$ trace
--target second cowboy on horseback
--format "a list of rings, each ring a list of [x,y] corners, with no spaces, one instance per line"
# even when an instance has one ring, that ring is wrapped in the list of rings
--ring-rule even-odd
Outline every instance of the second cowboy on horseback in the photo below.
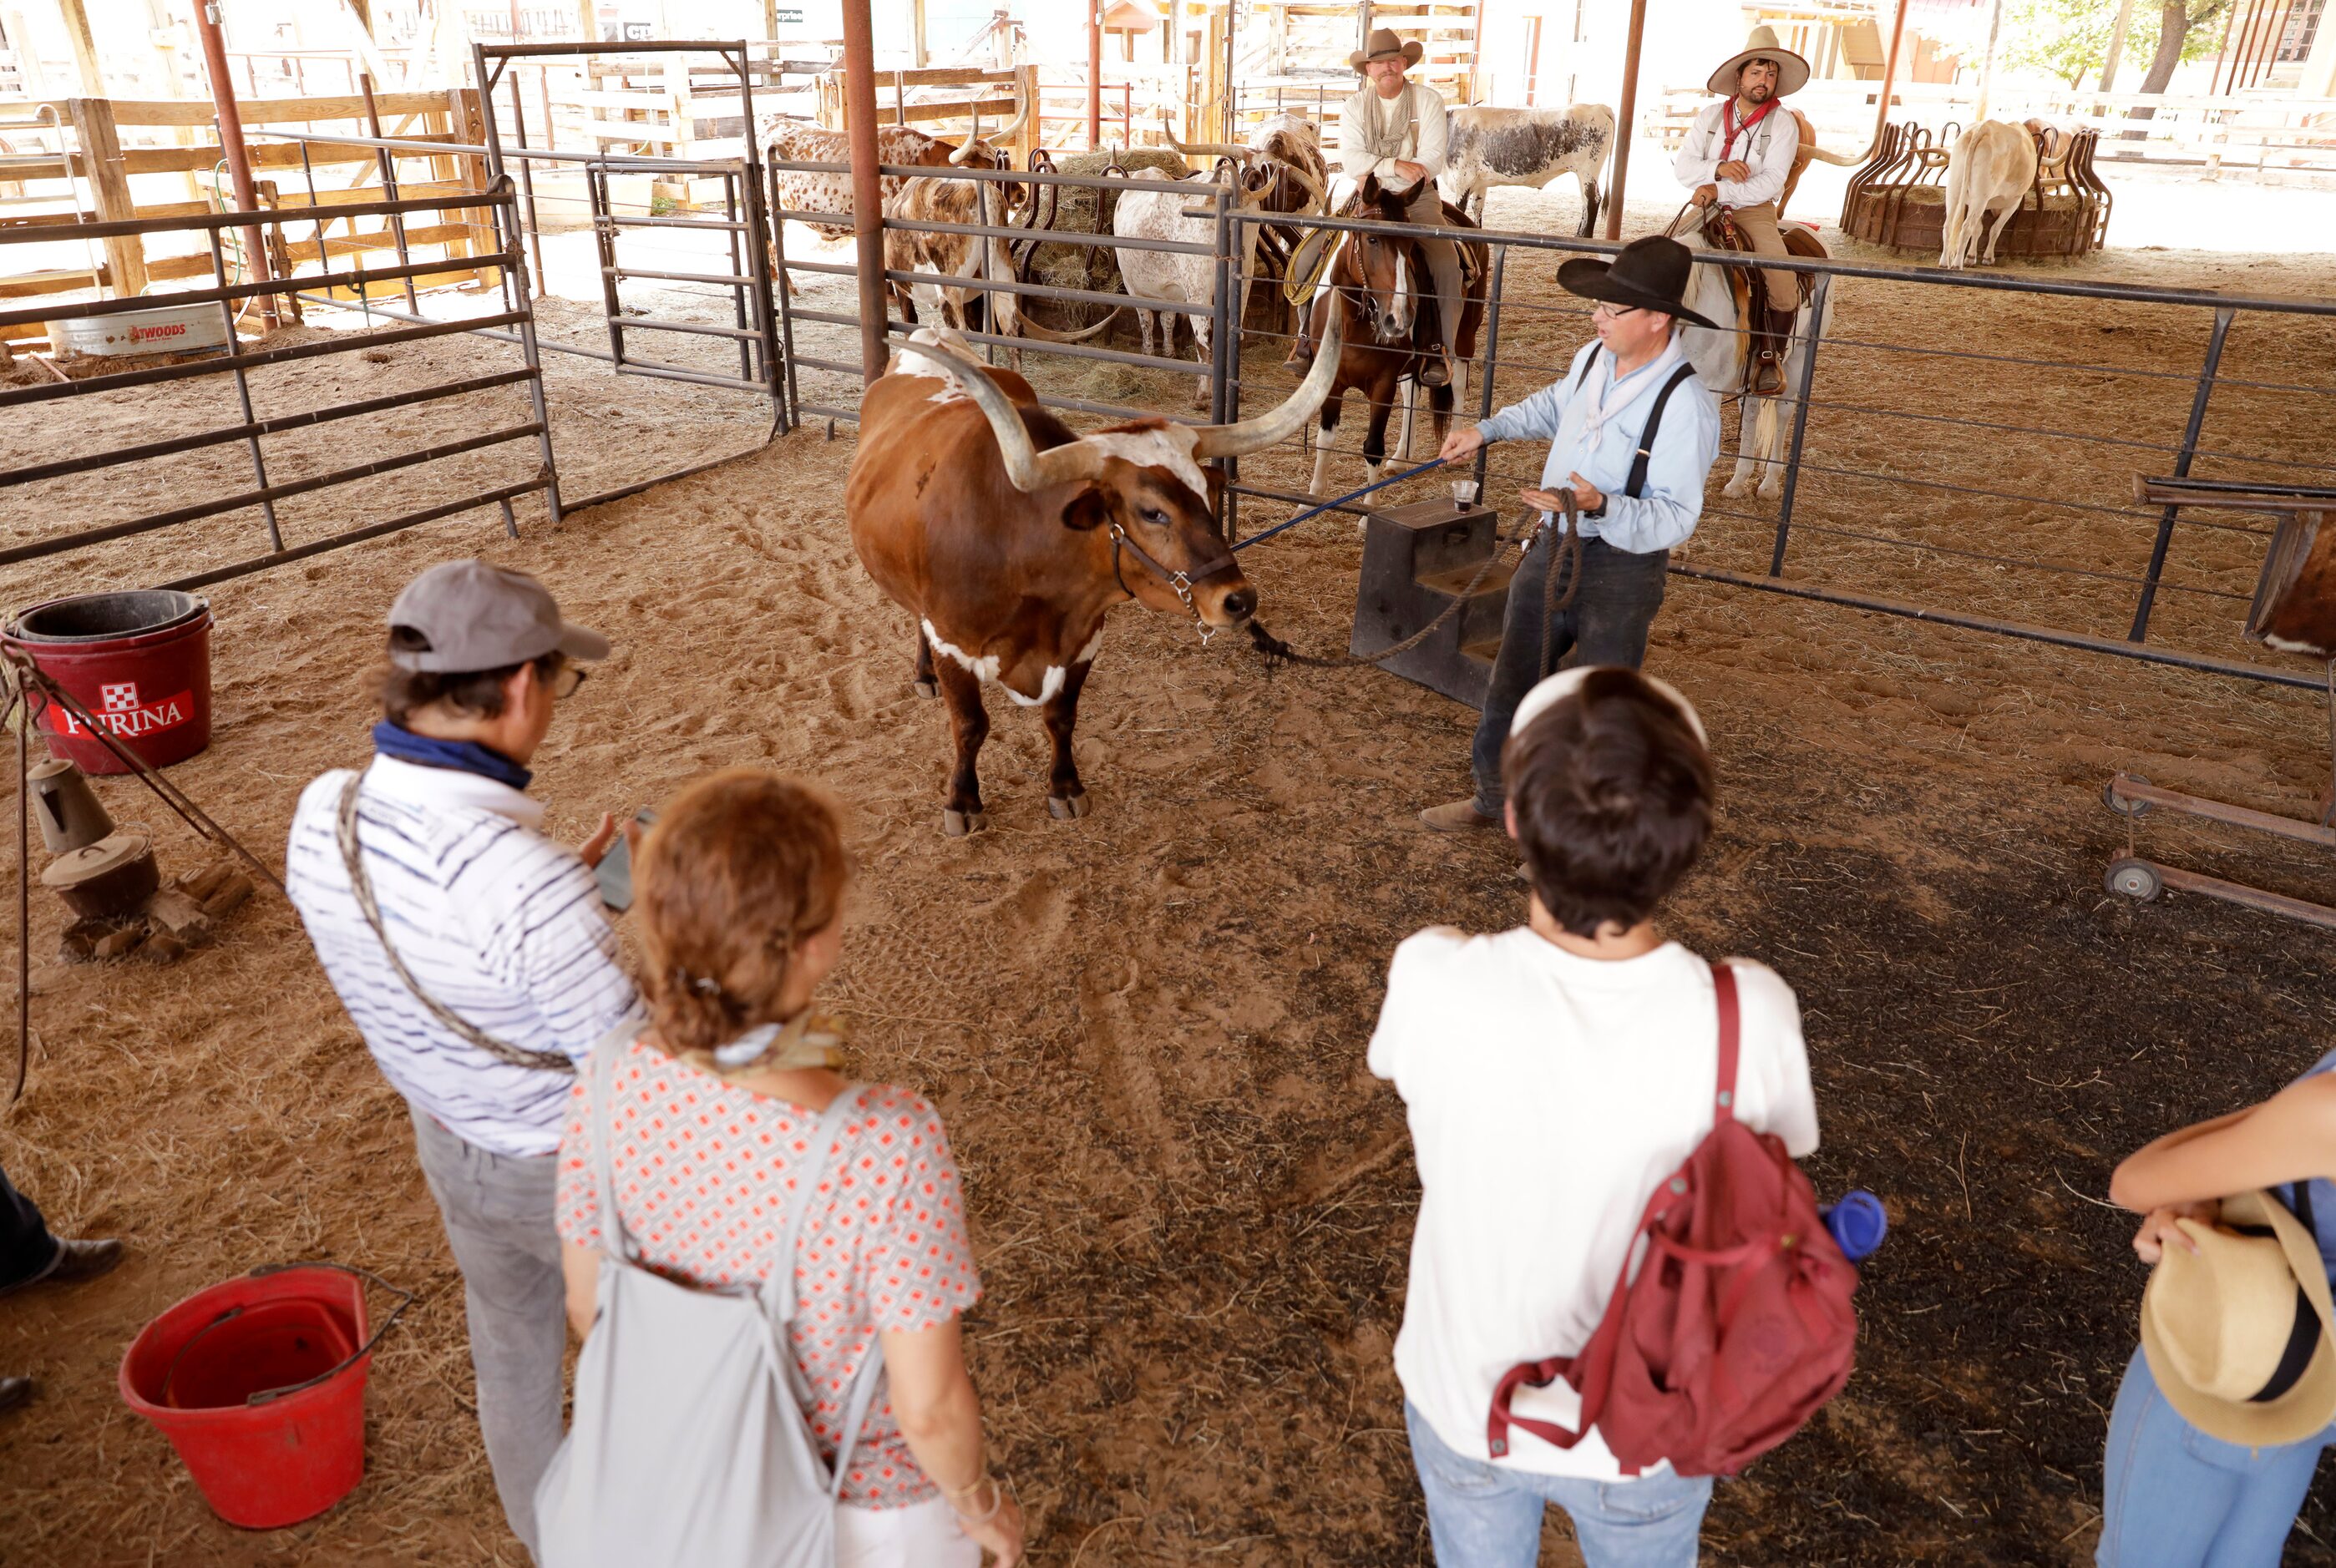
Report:
[[[1743,243],[1734,245],[1724,232],[1712,234],[1715,244],[1782,259],[1790,255],[1779,227],[1779,204],[1791,179],[1800,138],[1799,121],[1781,101],[1806,84],[1811,73],[1806,59],[1780,46],[1772,27],[1755,27],[1745,50],[1721,63],[1708,81],[1708,91],[1727,96],[1698,113],[1675,160],[1674,170],[1708,231],[1731,227]],[[1783,391],[1783,357],[1801,298],[1800,279],[1788,268],[1775,266],[1759,270],[1757,307],[1750,318],[1756,357],[1745,389],[1756,395],[1773,395]]]

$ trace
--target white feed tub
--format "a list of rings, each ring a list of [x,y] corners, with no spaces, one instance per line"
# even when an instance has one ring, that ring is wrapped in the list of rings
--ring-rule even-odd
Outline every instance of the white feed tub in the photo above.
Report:
[[[219,305],[213,304],[170,305],[99,316],[59,320],[45,323],[54,352],[60,353],[118,356],[222,349],[228,345],[227,325]]]

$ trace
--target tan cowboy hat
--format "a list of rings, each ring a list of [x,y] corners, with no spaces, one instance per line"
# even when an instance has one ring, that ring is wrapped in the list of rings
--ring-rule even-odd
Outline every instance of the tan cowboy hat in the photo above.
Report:
[[[2312,1235],[2282,1204],[2260,1190],[2224,1199],[2217,1225],[2185,1219],[2176,1223],[2198,1245],[2195,1253],[2178,1244],[2167,1244],[2144,1293],[2139,1334],[2149,1370],[2169,1403],[2191,1424],[2212,1437],[2241,1446],[2267,1447],[2297,1442],[2327,1428],[2336,1416],[2336,1307],[2332,1307],[2326,1264]]]
[[[1711,92],[1733,96],[1737,91],[1738,73],[1745,64],[1756,59],[1769,59],[1777,64],[1780,75],[1775,95],[1779,98],[1796,92],[1806,84],[1812,73],[1805,58],[1783,48],[1773,27],[1763,24],[1752,29],[1745,50],[1727,60],[1711,74],[1707,85]]]
[[[1351,68],[1359,73],[1367,63],[1377,60],[1399,56],[1409,65],[1418,65],[1424,55],[1424,44],[1418,41],[1404,42],[1389,28],[1377,28],[1370,34],[1364,49],[1349,55]]]

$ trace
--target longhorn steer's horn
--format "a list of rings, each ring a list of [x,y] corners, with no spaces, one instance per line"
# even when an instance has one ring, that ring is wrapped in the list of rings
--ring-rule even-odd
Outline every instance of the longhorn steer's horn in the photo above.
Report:
[[[1009,481],[1020,491],[1031,493],[1097,477],[1108,457],[1086,440],[1076,440],[1039,452],[1015,406],[979,363],[939,345],[928,345],[910,341],[895,345],[901,353],[922,357],[943,368],[968,393],[980,408],[991,425]]]
[[[971,130],[962,143],[949,153],[948,160],[952,166],[963,167],[970,158],[976,146],[981,140],[980,115],[978,102],[973,107]]]
[[[1241,144],[1209,142],[1183,143],[1177,140],[1173,131],[1169,116],[1163,112],[1161,117],[1162,133],[1171,149],[1187,156],[1226,157],[1244,162],[1258,156],[1259,150]]]
[[[1309,200],[1307,208],[1301,209],[1300,217],[1319,208],[1326,215],[1329,210],[1329,195],[1327,189],[1306,170],[1296,164],[1284,162],[1283,166],[1309,193]]]
[[[1017,112],[1011,121],[992,133],[990,139],[994,144],[1004,141],[1010,141],[1019,133],[1030,115],[1030,105],[1021,91],[1018,81],[1016,87]]]
[[[1017,314],[1017,328],[1021,334],[1041,342],[1062,344],[1074,344],[1083,342],[1095,335],[1111,324],[1126,306],[1114,308],[1100,320],[1089,327],[1072,333],[1061,333],[1046,327],[1032,317],[1026,309]]]
[[[1812,158],[1816,160],[1838,166],[1857,167],[1867,161],[1873,150],[1869,148],[1866,152],[1854,155],[1849,155],[1832,152],[1812,143],[1808,149]]]
[[[1343,339],[1343,314],[1329,312],[1329,324],[1312,367],[1305,380],[1287,401],[1266,414],[1233,424],[1205,426],[1198,428],[1192,455],[1195,460],[1243,455],[1276,444],[1296,433],[1324,402],[1337,373]]]

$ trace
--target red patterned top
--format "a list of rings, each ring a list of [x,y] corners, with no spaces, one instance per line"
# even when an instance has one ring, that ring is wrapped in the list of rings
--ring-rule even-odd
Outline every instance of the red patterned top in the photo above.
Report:
[[[800,1304],[792,1336],[794,1355],[818,1395],[808,1415],[823,1459],[832,1464],[844,1398],[879,1330],[913,1331],[943,1323],[978,1301],[981,1290],[967,1232],[957,1170],[935,1108],[917,1093],[879,1084],[867,1090],[864,1114],[849,1118],[805,1222],[795,1262]],[[704,1074],[635,1040],[615,1069],[613,1184],[625,1225],[643,1262],[664,1275],[701,1287],[755,1283],[766,1277],[793,1171],[808,1158],[817,1114]],[[938,1495],[900,1437],[887,1396],[871,1405],[841,1495],[845,1503],[870,1508],[904,1507]],[[589,1074],[579,1074],[560,1147],[557,1228],[565,1241],[600,1244]]]

